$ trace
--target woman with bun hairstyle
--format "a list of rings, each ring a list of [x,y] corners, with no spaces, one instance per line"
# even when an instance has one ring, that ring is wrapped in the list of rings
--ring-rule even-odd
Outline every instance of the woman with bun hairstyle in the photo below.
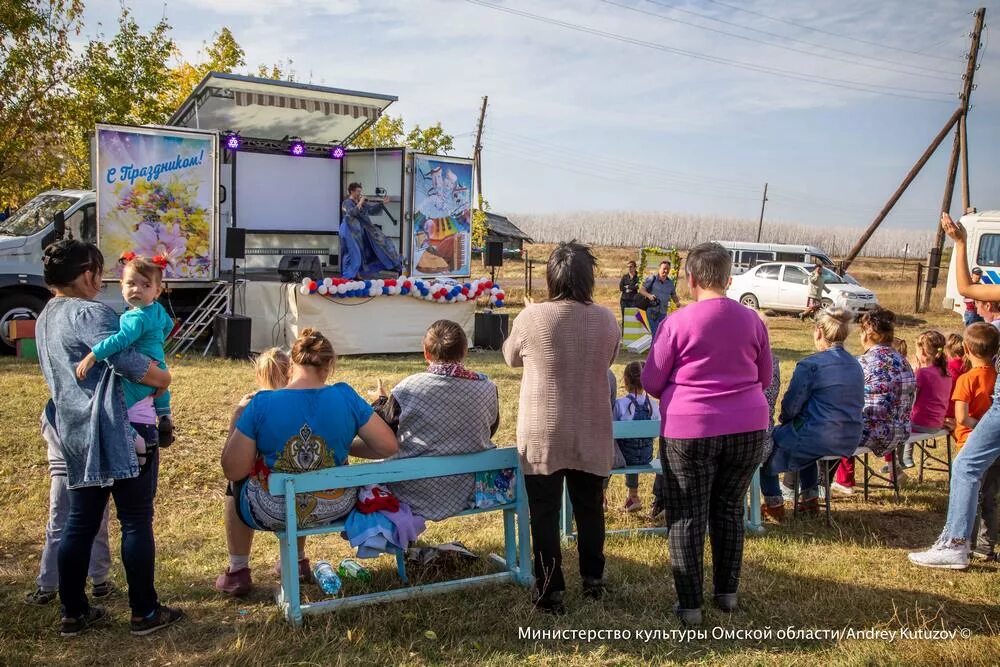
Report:
[[[782,401],[779,422],[773,433],[774,449],[762,472],[761,483],[765,501],[763,512],[765,516],[780,521],[784,516],[784,503],[777,474],[784,471],[800,471],[801,497],[799,511],[817,512],[819,507],[817,461],[824,456],[852,456],[860,441],[862,432],[862,410],[864,406],[864,378],[859,362],[843,347],[854,314],[841,308],[823,309],[816,314],[813,335],[816,352],[798,362]]]
[[[911,413],[915,398],[916,380],[909,362],[892,347],[895,337],[895,313],[886,309],[878,307],[862,314],[859,321],[861,343],[864,353],[858,358],[864,375],[864,395],[863,428],[860,446],[867,447],[877,456],[892,453],[906,442],[911,434]],[[854,458],[848,455],[840,463],[832,489],[846,495],[853,494],[854,478]],[[896,465],[890,475],[897,475]]]
[[[397,441],[390,428],[374,414],[371,406],[346,383],[326,384],[337,360],[330,341],[313,328],[304,328],[291,348],[289,378],[286,388],[256,393],[240,415],[222,453],[221,462],[226,478],[233,482],[233,494],[239,518],[254,530],[277,531],[285,527],[285,498],[271,496],[267,479],[272,471],[296,473],[347,465],[349,455],[378,460],[397,453]],[[346,515],[355,504],[356,496],[352,489],[337,489],[328,491],[297,495],[299,527],[311,527],[330,523]],[[300,572],[309,569],[300,564]]]
[[[70,509],[58,552],[58,586],[62,608],[61,635],[75,637],[90,626],[107,620],[107,611],[90,605],[84,591],[92,546],[111,496],[122,528],[121,551],[127,579],[132,634],[146,635],[181,619],[183,612],[160,605],[154,585],[155,546],[152,526],[158,473],[158,456],[155,427],[150,435],[145,463],[141,467],[136,453],[137,431],[132,425],[123,387],[125,379],[162,390],[170,384],[170,374],[153,359],[128,348],[95,365],[78,381],[75,368],[97,343],[119,331],[119,318],[111,308],[94,300],[101,290],[104,258],[96,246],[76,240],[62,240],[46,247],[43,256],[43,276],[54,295],[39,316],[36,329],[40,366],[54,403],[54,428],[59,437],[66,470]]]

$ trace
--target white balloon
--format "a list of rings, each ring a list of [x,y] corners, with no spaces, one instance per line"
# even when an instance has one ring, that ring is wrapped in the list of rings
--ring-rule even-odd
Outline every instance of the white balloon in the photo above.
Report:
[[[308,285],[304,284],[299,286],[299,292],[304,295],[308,295],[310,292]]]
[[[328,287],[325,283],[318,286],[317,291],[320,295],[325,295],[329,292]]]

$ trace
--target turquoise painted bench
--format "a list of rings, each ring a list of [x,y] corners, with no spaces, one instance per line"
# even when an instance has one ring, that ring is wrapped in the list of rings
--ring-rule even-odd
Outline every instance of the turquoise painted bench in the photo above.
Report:
[[[288,622],[300,626],[304,615],[320,614],[337,610],[452,591],[499,582],[511,582],[527,587],[533,585],[527,496],[525,490],[523,474],[519,466],[516,448],[510,447],[462,455],[411,458],[350,465],[298,474],[272,473],[269,478],[269,487],[272,495],[290,498],[296,494],[382,483],[387,483],[512,468],[516,469],[516,496],[514,502],[487,508],[471,508],[454,516],[465,516],[488,512],[503,511],[505,556],[490,554],[489,559],[504,568],[503,572],[345,597],[331,598],[302,605],[297,567],[299,557],[297,537],[340,532],[344,526],[343,520],[327,525],[302,529],[297,526],[294,502],[286,502],[286,530],[277,532],[281,557],[281,585],[276,595],[277,603]],[[404,554],[397,554],[397,572],[402,582],[407,583]]]
[[[613,421],[613,435],[614,439],[631,438],[659,438],[661,421],[655,420],[642,420],[638,421]],[[747,530],[754,533],[763,533],[763,527],[760,503],[760,468],[759,465],[752,478],[745,502],[746,507],[745,524]],[[568,490],[564,488],[561,518],[561,534],[563,538],[571,540],[577,538],[573,527],[573,515]],[[662,469],[660,460],[655,458],[649,464],[628,466],[611,470],[611,475],[638,474],[660,474]],[[606,535],[667,534],[667,526],[655,526],[606,531]]]

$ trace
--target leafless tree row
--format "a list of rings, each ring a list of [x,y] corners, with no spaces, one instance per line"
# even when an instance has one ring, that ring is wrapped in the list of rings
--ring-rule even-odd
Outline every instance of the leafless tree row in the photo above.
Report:
[[[632,247],[657,246],[687,248],[707,240],[756,241],[758,220],[666,212],[611,212],[589,211],[551,214],[510,214],[510,219],[537,242],[555,242],[575,239],[597,245]],[[861,228],[842,226],[835,227],[786,223],[764,222],[761,242],[805,244],[816,246],[835,256],[846,255],[862,232]],[[906,254],[910,257],[925,254],[933,243],[935,230],[880,229],[868,242],[863,252],[866,257],[902,257],[908,244]]]

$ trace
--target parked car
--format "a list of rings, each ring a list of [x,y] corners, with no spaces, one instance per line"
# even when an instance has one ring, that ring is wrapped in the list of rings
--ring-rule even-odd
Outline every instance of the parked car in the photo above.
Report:
[[[815,268],[813,264],[797,262],[778,262],[762,264],[734,277],[726,294],[749,308],[791,312],[800,312],[806,310],[809,291],[809,272]],[[871,309],[877,305],[877,299],[872,291],[848,281],[827,268],[823,268],[824,283],[830,292],[824,292],[822,299],[823,306],[836,305],[858,312]]]

